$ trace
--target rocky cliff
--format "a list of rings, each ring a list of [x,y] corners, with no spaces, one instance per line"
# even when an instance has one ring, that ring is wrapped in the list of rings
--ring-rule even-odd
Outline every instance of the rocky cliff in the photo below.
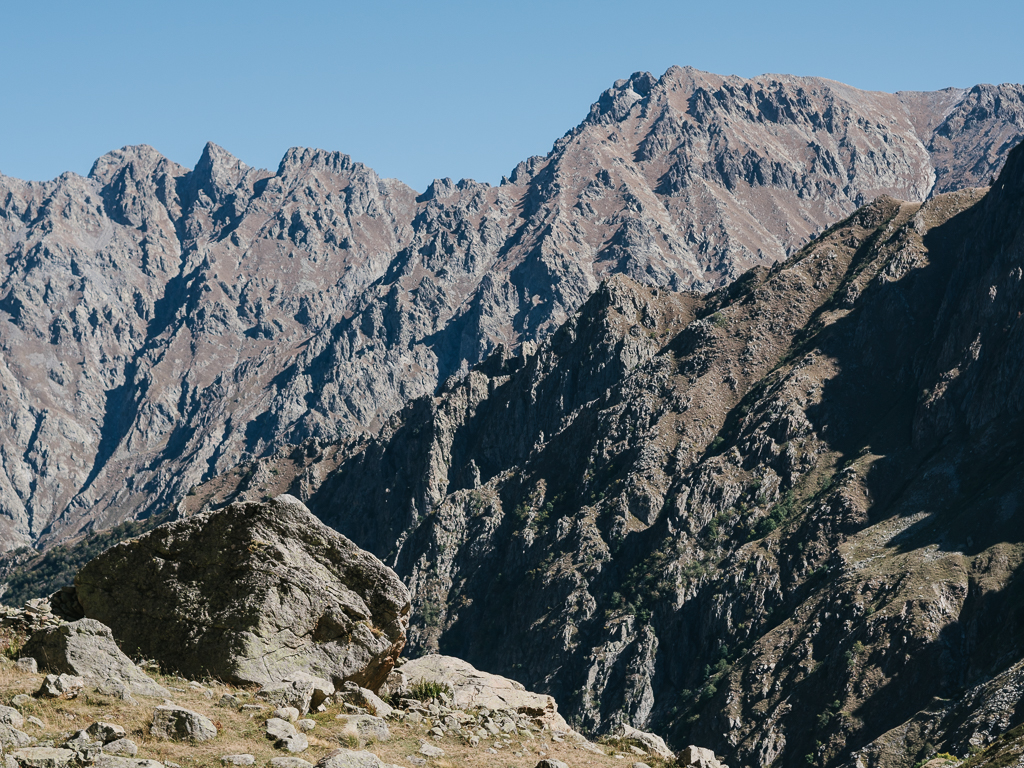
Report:
[[[554,695],[570,723],[592,733],[625,724],[665,734],[670,742],[708,744],[731,765],[909,766],[940,750],[964,757],[1019,724],[1024,615],[1021,611],[1024,398],[1024,148],[1016,149],[993,187],[942,193],[921,204],[881,197],[832,227],[788,260],[752,270],[711,294],[672,292],[617,275],[604,282],[582,308],[537,349],[497,355],[391,418],[378,435],[324,446],[316,441],[198,489],[199,504],[262,494],[275,481],[303,498],[317,515],[393,566],[414,593],[410,647],[455,655]]]
[[[210,144],[193,170],[179,166],[147,147],[127,147],[98,159],[88,179],[69,174],[43,184],[0,178],[0,546],[48,545],[176,506],[194,485],[309,438],[327,442],[379,428],[395,411],[498,350],[545,339],[611,275],[621,274],[649,287],[705,291],[728,283],[752,265],[771,265],[865,201],[884,193],[919,203],[934,193],[987,182],[1024,131],[1024,89],[1009,85],[927,93],[873,94],[821,79],[767,75],[750,81],[672,67],[659,80],[643,72],[616,83],[548,154],[521,162],[499,187],[440,179],[421,195],[338,153],[290,149],[275,172],[253,169]]]

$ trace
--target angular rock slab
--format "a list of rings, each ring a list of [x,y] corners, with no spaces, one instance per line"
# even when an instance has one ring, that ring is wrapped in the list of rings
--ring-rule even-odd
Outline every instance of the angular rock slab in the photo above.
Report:
[[[364,746],[371,742],[384,742],[390,740],[391,734],[387,724],[382,718],[366,714],[359,714],[355,715],[339,715],[335,718],[342,726],[339,736],[351,736],[357,739],[360,746]]]
[[[336,749],[317,762],[316,768],[390,768],[389,764],[385,763],[376,755],[367,751],[356,751],[345,749]]]
[[[340,534],[319,522],[298,499],[285,495],[264,503],[241,503],[160,526],[144,536],[117,545],[87,564],[76,577],[76,594],[86,614],[109,625],[120,643],[190,677],[209,675],[239,684],[271,684],[300,671],[338,683],[348,680],[375,691],[385,680],[404,646],[410,608],[409,593],[392,570]]]
[[[159,697],[169,697],[169,692],[146,675],[122,652],[115,642],[110,627],[89,617],[70,623],[37,631],[25,646],[24,652],[36,660],[44,670],[59,674],[64,673],[102,682],[110,678],[122,680],[131,692],[140,695]]]
[[[622,724],[619,735],[623,738],[636,741],[643,745],[648,751],[656,755],[664,760],[673,760],[674,754],[668,747],[662,738],[652,733],[641,731],[632,727],[627,724]]]
[[[538,719],[555,731],[572,732],[571,728],[557,711],[557,705],[552,696],[526,691],[522,684],[504,677],[480,671],[461,659],[435,654],[430,654],[405,663],[400,669],[411,685],[421,681],[434,682],[448,686],[453,690],[454,708],[462,710],[484,707],[491,710],[511,709]]]
[[[43,747],[32,747],[13,751],[9,753],[19,765],[25,768],[63,768],[74,763],[76,756],[75,752],[67,749]]]
[[[308,748],[308,741],[304,734],[299,733],[291,723],[280,718],[273,717],[266,720],[265,729],[267,737],[273,741],[276,748],[286,750],[292,753],[299,753]]]
[[[163,705],[155,708],[153,721],[150,731],[153,736],[180,740],[205,741],[217,737],[217,730],[213,722],[201,714],[184,708],[172,705]]]

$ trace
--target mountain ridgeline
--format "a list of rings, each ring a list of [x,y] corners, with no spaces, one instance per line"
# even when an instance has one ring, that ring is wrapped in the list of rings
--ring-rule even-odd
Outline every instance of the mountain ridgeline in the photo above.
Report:
[[[617,275],[606,280],[575,315],[535,350],[496,354],[434,395],[418,399],[386,423],[379,434],[322,446],[317,440],[196,489],[197,508],[286,489],[306,500],[313,512],[394,567],[413,593],[410,652],[441,651],[552,693],[572,724],[594,733],[624,723],[663,734],[675,745],[706,744],[735,766],[912,766],[938,751],[964,756],[984,749],[1023,718],[1006,700],[1024,695],[1024,542],[1020,534],[1024,503],[1024,148],[1016,149],[993,187],[942,193],[921,204],[882,196],[832,227],[788,260],[749,271],[729,286],[707,294],[667,291]]]
[[[769,266],[794,252],[812,236],[881,193],[918,203],[937,193],[988,183],[1024,132],[1024,88],[1008,85],[897,94],[871,93],[823,79],[768,75],[749,80],[672,67],[659,80],[643,72],[614,84],[548,154],[521,162],[499,186],[437,179],[422,195],[338,153],[290,149],[275,172],[251,168],[212,144],[190,170],[144,146],[124,148],[98,159],[87,179],[69,173],[45,184],[0,177],[0,464],[0,545],[46,547],[129,520],[175,511],[194,486],[302,441],[332,442],[377,431],[395,412],[498,351],[545,340],[613,274],[662,290],[704,292],[727,284],[753,266]]]

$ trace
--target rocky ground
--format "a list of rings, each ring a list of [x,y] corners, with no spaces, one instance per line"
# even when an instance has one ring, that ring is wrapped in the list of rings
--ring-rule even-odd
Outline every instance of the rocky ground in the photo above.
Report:
[[[298,753],[279,746],[267,734],[267,720],[275,715],[274,708],[254,696],[256,688],[243,689],[208,680],[196,681],[152,672],[152,680],[170,690],[174,705],[202,716],[217,729],[214,738],[154,735],[154,714],[164,701],[140,697],[128,701],[87,688],[73,697],[36,698],[45,676],[21,670],[7,659],[0,663],[0,704],[16,710],[0,709],[4,724],[27,735],[32,741],[21,749],[51,748],[70,751],[47,756],[21,751],[5,731],[3,752],[27,768],[60,768],[64,765],[96,765],[104,768],[138,768],[252,765],[280,768],[307,768],[313,764],[328,768],[373,768],[374,762],[358,762],[345,753],[368,751],[385,763],[406,766],[511,766],[533,768],[543,759],[559,760],[572,768],[618,767],[642,762],[655,768],[665,762],[624,741],[604,744],[586,750],[571,738],[541,728],[514,712],[450,710],[443,702],[410,700],[376,731],[354,736],[347,717],[359,709],[335,703],[299,719],[295,712],[283,713],[309,743]],[[107,729],[108,736],[117,736],[101,748],[93,736],[75,744],[76,735],[97,723],[115,725],[121,730]],[[444,723],[457,719],[462,736]],[[100,750],[122,759],[105,763]]]

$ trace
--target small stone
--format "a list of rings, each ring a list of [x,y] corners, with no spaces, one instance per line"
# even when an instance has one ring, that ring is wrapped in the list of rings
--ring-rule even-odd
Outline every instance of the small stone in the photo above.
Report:
[[[568,768],[567,764],[558,760],[550,758],[545,758],[537,763],[536,768]]]
[[[295,757],[275,757],[270,760],[270,766],[273,768],[313,768],[313,764],[303,759]]]
[[[23,727],[25,720],[24,716],[16,709],[12,707],[0,706],[0,724],[4,724],[9,725],[15,728],[19,728]]]
[[[255,764],[255,757],[250,754],[233,754],[229,755],[225,755],[220,758],[222,764],[226,765],[247,766]]]
[[[368,714],[361,715],[340,715],[335,718],[343,722],[343,727],[338,736],[343,740],[348,737],[355,737],[361,746],[371,742],[382,742],[390,740],[391,735],[386,722],[382,719]]]
[[[471,747],[477,747],[480,741],[479,737],[475,735],[469,737],[468,742]]]
[[[35,658],[29,657],[21,657],[16,662],[16,666],[18,670],[22,672],[35,674],[38,673],[38,664]]]
[[[298,720],[300,713],[298,709],[294,707],[281,707],[274,710],[272,714],[273,717],[289,721],[289,722],[294,723]]]
[[[102,747],[102,751],[107,754],[134,757],[138,751],[138,746],[133,740],[126,738],[121,738],[107,743]]]
[[[162,705],[155,708],[153,722],[150,731],[153,736],[175,739],[186,739],[196,741],[205,741],[217,737],[217,730],[212,721],[200,714],[174,705]]]
[[[36,739],[9,725],[0,724],[0,745],[7,747],[23,748],[35,743]]]
[[[311,719],[300,719],[295,723],[299,730],[305,732],[309,732],[315,729],[316,725],[315,721]]]
[[[633,763],[628,767],[630,768],[649,768],[651,767],[646,764],[638,761]]]
[[[26,718],[26,722],[38,728],[42,728],[45,727],[43,722],[38,718],[34,716],[29,716]]]
[[[33,697],[26,694],[18,694],[12,698],[12,704],[16,707],[20,708],[33,701]]]
[[[263,711],[264,707],[262,705],[254,704],[245,704],[240,706],[240,711],[254,713]]]
[[[265,728],[267,737],[274,741],[275,748],[284,749],[293,753],[300,753],[308,747],[308,739],[302,734],[298,733],[291,723],[283,719],[274,717],[267,720]]]
[[[85,687],[85,680],[79,676],[64,674],[58,675],[50,674],[45,677],[42,685],[35,695],[40,698],[59,698],[72,699],[77,697]]]
[[[100,741],[104,744],[117,740],[125,738],[127,734],[125,730],[122,726],[110,723],[100,722],[94,722],[86,731],[92,738]]]
[[[303,759],[295,757],[275,757],[270,760],[270,764],[272,768],[313,768],[313,764]]]
[[[442,757],[446,754],[444,750],[429,743],[425,743],[420,747],[419,752],[427,757]]]
[[[48,747],[35,747],[16,750],[10,754],[22,768],[63,768],[72,764],[76,757],[76,753],[72,750]]]
[[[217,706],[235,709],[239,709],[243,706],[241,701],[237,696],[230,694],[223,694],[217,703]]]

